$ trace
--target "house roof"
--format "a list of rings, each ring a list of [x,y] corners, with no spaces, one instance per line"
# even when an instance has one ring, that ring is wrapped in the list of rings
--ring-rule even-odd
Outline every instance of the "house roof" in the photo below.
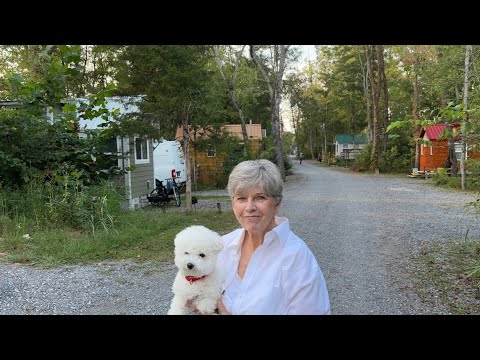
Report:
[[[440,136],[444,130],[445,128],[445,124],[439,124],[437,125],[433,125],[428,127],[425,132],[428,139],[432,141],[436,141]]]
[[[335,141],[341,144],[349,144],[353,143],[358,144],[365,144],[366,140],[364,136],[358,135],[337,134],[336,134],[335,137]]]
[[[251,139],[262,139],[262,133],[261,124],[246,124],[247,136]],[[242,139],[242,135],[241,124],[231,124],[227,125],[223,125],[223,129],[227,131],[231,134],[236,136],[240,139]],[[175,139],[183,142],[183,127],[178,127],[176,132]],[[202,128],[197,131],[197,135],[208,136],[208,132]],[[193,135],[194,134],[190,133],[190,139],[193,140]]]
[[[426,136],[430,141],[434,141],[438,140],[444,130],[446,125],[444,123],[440,124],[432,125],[426,128],[425,132]],[[454,123],[450,125],[453,127],[451,128],[456,128],[460,126],[460,124],[458,123]],[[421,135],[422,137],[423,135],[423,131]]]
[[[208,129],[202,128],[200,128],[196,130],[196,136],[199,137],[208,137],[211,131]],[[182,142],[183,140],[183,126],[179,126],[176,131],[175,140]],[[192,142],[194,139],[194,133],[195,132],[190,129],[189,133],[189,137]]]
[[[246,129],[247,135],[249,139],[257,139],[261,140],[262,138],[261,124],[246,124]],[[241,124],[233,124],[229,125],[225,125],[224,127],[227,131],[233,135],[235,135],[242,139],[243,138],[242,133]]]

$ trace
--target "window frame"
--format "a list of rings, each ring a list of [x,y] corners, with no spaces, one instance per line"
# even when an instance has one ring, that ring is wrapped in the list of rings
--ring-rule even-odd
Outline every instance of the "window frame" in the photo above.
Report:
[[[150,162],[150,154],[149,152],[150,148],[148,138],[137,136],[135,137],[134,138],[134,151],[135,157],[134,155],[135,164],[149,164]],[[137,157],[137,140],[141,140],[141,155],[142,157],[140,158]],[[146,144],[146,158],[143,157],[144,154],[144,144]]]
[[[209,157],[216,157],[216,149],[215,145],[209,144],[207,146],[206,152],[206,156]],[[213,151],[213,155],[209,154],[212,152],[210,151]]]

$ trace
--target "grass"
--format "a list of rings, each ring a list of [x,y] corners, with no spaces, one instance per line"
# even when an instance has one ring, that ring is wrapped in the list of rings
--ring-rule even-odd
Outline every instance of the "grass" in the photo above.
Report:
[[[66,228],[50,229],[40,229],[30,234],[30,238],[25,238],[18,234],[5,234],[0,239],[0,261],[23,263],[44,267],[51,267],[66,264],[84,264],[106,260],[127,259],[134,259],[144,261],[164,261],[171,262],[173,258],[173,241],[176,233],[190,225],[204,225],[218,232],[222,235],[238,227],[236,219],[231,211],[218,212],[209,210],[196,211],[190,214],[183,212],[164,212],[159,209],[151,210],[126,211],[118,218],[114,229],[98,231],[93,234],[81,231]]]
[[[216,200],[227,201],[231,201],[231,200],[230,196],[220,195],[194,195],[197,199],[208,200]]]
[[[458,315],[469,314],[480,314],[480,241],[469,241],[466,237],[458,242],[448,243],[434,242],[424,247],[420,255],[414,258],[415,269],[414,274],[414,279],[417,284],[417,292],[424,301],[429,302],[439,301],[447,308],[450,313]]]

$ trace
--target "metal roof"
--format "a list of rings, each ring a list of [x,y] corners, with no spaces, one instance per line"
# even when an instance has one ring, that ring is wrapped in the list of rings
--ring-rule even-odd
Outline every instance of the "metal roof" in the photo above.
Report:
[[[426,135],[428,138],[428,139],[432,141],[436,141],[440,136],[444,130],[445,128],[445,124],[438,124],[436,125],[432,125],[427,128],[426,129]]]
[[[353,144],[351,143],[360,144],[365,144],[366,140],[364,136],[358,135],[337,134],[336,134],[335,137],[335,141],[341,144]]]

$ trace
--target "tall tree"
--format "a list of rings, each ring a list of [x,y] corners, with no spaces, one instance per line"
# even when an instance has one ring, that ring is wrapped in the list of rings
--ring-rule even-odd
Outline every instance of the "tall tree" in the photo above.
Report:
[[[399,54],[405,71],[408,74],[412,84],[413,89],[412,116],[414,123],[417,123],[420,119],[421,93],[422,86],[421,85],[421,77],[423,74],[423,70],[427,64],[431,64],[434,60],[434,50],[431,46],[419,45],[410,45],[397,48]],[[419,168],[421,142],[415,141],[415,154],[414,167]],[[420,134],[421,126],[415,124],[412,129],[412,137],[416,138]]]
[[[462,124],[462,141],[461,139],[462,146],[462,150],[460,163],[461,175],[461,182],[462,190],[465,190],[465,181],[466,177],[465,170],[465,159],[467,148],[467,134],[466,130],[468,118],[468,106],[469,96],[470,74],[470,60],[472,49],[472,45],[466,45],[465,60],[465,64],[464,85],[463,108],[464,112],[464,116]]]
[[[383,89],[382,124],[382,151],[385,153],[387,149],[387,145],[388,139],[387,135],[386,130],[390,122],[389,113],[389,99],[388,92],[387,79],[385,73],[384,53],[384,49],[382,45],[377,45],[376,48],[378,66],[378,70],[379,92]]]
[[[379,173],[378,161],[379,153],[378,155],[379,122],[379,112],[380,114],[379,101],[380,96],[379,89],[379,85],[380,79],[377,79],[377,84],[375,84],[375,80],[374,76],[372,55],[373,53],[373,46],[366,45],[366,52],[368,72],[370,80],[370,86],[373,109],[373,128],[372,145],[372,149],[370,165],[371,169],[375,171],[375,173]]]
[[[282,141],[281,137],[280,116],[280,103],[282,99],[283,85],[283,78],[286,66],[287,52],[291,45],[272,45],[267,48],[270,52],[267,62],[267,57],[262,54],[259,55],[254,45],[250,45],[250,54],[257,67],[261,73],[264,80],[268,87],[271,101],[271,116],[272,128],[276,157],[276,161],[283,178],[285,178],[285,168]]]
[[[212,101],[217,97],[208,95],[209,90],[214,87],[210,87],[211,71],[206,67],[209,59],[209,47],[200,45],[190,46],[164,45],[164,46],[124,46],[117,56],[116,76],[121,94],[130,95],[142,95],[143,99],[139,104],[144,120],[152,124],[155,129],[154,138],[173,138],[178,127],[183,127],[183,140],[186,159],[186,178],[187,212],[192,210],[190,150],[191,131],[203,126],[205,122],[212,119],[213,106]]]
[[[354,48],[356,49],[357,57],[358,57],[362,72],[361,71],[362,78],[363,92],[364,98],[366,105],[367,132],[367,138],[369,143],[371,143],[373,138],[373,129],[371,109],[371,98],[369,88],[369,78],[368,67],[366,63],[364,66],[362,59],[362,54],[361,49],[358,45]]]
[[[237,71],[245,46],[241,46],[241,48],[234,52],[235,58],[232,65],[232,76],[228,80],[225,74],[223,62],[220,55],[219,46],[215,44],[214,48],[215,56],[216,63],[222,78],[226,84],[232,103],[234,107],[237,111],[239,115],[244,145],[244,156],[247,156],[248,142],[249,142],[246,128],[245,119],[244,113],[238,101],[235,89],[237,78]]]

